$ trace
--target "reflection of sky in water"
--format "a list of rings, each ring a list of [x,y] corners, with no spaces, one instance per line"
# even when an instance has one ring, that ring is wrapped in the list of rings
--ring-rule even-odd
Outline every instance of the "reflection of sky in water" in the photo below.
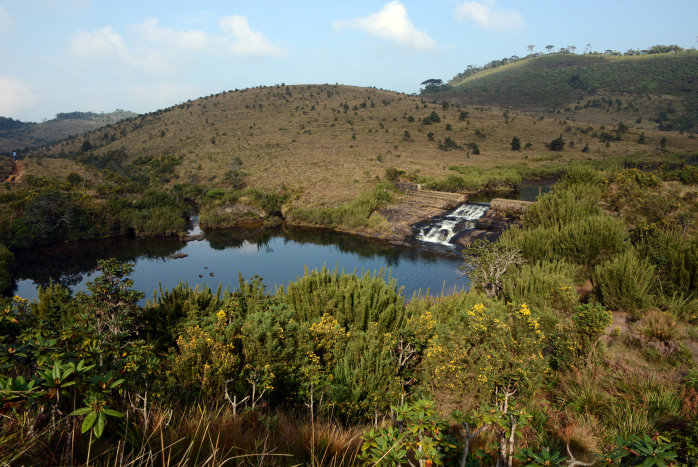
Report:
[[[419,250],[391,248],[384,245],[376,246],[373,252],[369,243],[353,242],[354,247],[362,249],[352,251],[352,245],[328,243],[327,239],[332,237],[325,234],[322,241],[327,244],[312,243],[312,234],[302,242],[282,236],[273,236],[260,242],[245,240],[234,246],[217,249],[212,248],[207,240],[187,242],[179,251],[189,256],[179,259],[172,259],[167,256],[156,258],[138,257],[131,277],[134,281],[134,288],[145,292],[149,300],[161,281],[163,288],[171,289],[181,281],[186,282],[191,286],[208,286],[215,290],[221,282],[224,288],[235,288],[238,283],[238,271],[247,279],[255,275],[262,277],[269,292],[302,276],[306,266],[309,270],[326,268],[349,272],[371,272],[389,267],[391,275],[404,290],[405,297],[410,298],[414,292],[430,290],[430,294],[439,295],[443,289],[446,293],[468,288],[468,278],[459,274],[458,267],[461,263],[459,259],[443,257]],[[29,278],[17,282],[16,294],[31,299],[36,299],[36,284]],[[72,290],[85,290],[85,283],[94,279],[98,273],[86,268],[82,273],[82,279]]]

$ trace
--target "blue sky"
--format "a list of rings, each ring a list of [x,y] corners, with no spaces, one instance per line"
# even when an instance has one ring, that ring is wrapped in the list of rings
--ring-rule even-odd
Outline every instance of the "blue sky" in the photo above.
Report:
[[[342,1],[214,1],[0,0],[0,115],[30,122],[53,118],[57,112],[128,110],[145,113],[224,90],[274,84],[335,83],[375,87],[410,93],[419,91],[419,83],[428,78],[450,79],[469,65],[482,65],[494,59],[526,54],[529,43],[541,52],[548,43],[558,48],[572,46],[581,54],[589,43],[595,51],[641,49],[657,44],[677,44],[685,48],[696,48],[698,36],[698,0],[588,0],[583,2],[522,0]]]

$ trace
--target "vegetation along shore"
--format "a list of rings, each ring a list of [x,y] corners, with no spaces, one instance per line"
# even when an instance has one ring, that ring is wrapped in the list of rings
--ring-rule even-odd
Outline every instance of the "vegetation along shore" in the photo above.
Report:
[[[554,54],[522,58],[464,72],[445,84],[431,83],[420,96],[344,85],[277,85],[227,91],[140,116],[123,111],[89,130],[48,144],[7,145],[20,156],[0,155],[0,287],[0,462],[4,465],[459,465],[698,465],[698,157],[695,78],[698,74],[697,51],[657,51],[639,56]],[[311,270],[274,292],[257,276],[217,288],[180,286],[156,291],[133,289],[132,264],[109,259],[99,261],[100,275],[76,294],[56,284],[40,289],[34,302],[12,294],[15,253],[24,249],[116,235],[185,237],[190,216],[197,214],[203,230],[286,225],[324,229],[416,246],[412,226],[457,206],[473,194],[517,189],[524,180],[556,179],[551,190],[525,206],[504,202],[479,224],[487,243],[466,235],[456,250],[473,287],[450,295],[404,297],[400,284],[382,274]],[[624,83],[639,73],[645,77],[642,86]],[[494,224],[498,235],[484,234]]]

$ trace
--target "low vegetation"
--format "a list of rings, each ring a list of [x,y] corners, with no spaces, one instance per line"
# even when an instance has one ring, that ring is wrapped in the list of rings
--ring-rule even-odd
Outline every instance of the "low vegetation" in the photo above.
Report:
[[[17,297],[3,300],[0,393],[4,403],[2,461],[9,464],[49,463],[193,464],[335,465],[376,464],[494,465],[498,462],[534,465],[568,465],[575,461],[601,465],[627,465],[655,461],[694,464],[698,459],[695,352],[697,254],[685,246],[679,263],[660,253],[666,244],[695,245],[697,230],[683,218],[697,214],[693,196],[674,198],[672,207],[653,217],[644,211],[646,202],[668,196],[675,188],[660,173],[618,168],[599,171],[588,165],[573,165],[555,188],[525,211],[520,227],[508,231],[498,243],[473,245],[465,257],[474,288],[448,297],[415,297],[406,303],[398,284],[383,272],[360,276],[327,270],[309,271],[286,288],[269,293],[260,278],[241,280],[234,290],[191,289],[185,285],[159,292],[143,305],[128,276],[131,266],[111,260],[101,262],[102,275],[76,296],[57,285],[42,289],[34,304]],[[371,196],[344,211],[362,219],[391,192],[380,186]],[[243,196],[265,198],[263,193],[248,192]]]

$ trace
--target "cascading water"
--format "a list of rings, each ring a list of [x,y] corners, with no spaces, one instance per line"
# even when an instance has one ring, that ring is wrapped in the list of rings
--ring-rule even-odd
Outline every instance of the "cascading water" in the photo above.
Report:
[[[449,214],[432,219],[430,223],[418,226],[417,239],[424,242],[433,243],[449,246],[453,246],[450,242],[453,237],[458,233],[466,229],[472,229],[476,220],[483,216],[490,206],[485,204],[465,203]]]

